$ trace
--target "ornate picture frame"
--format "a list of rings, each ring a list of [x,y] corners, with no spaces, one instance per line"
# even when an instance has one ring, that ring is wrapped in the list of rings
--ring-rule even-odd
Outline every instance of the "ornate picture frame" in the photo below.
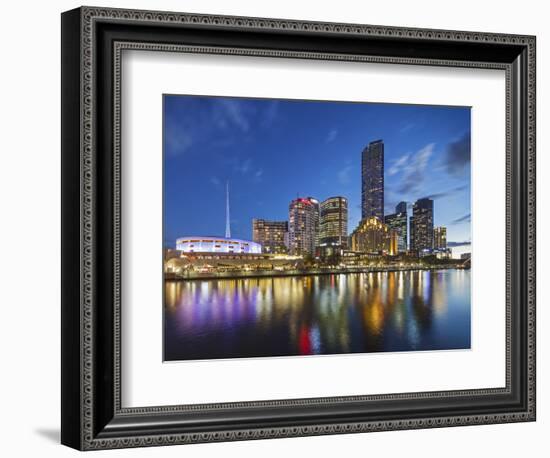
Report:
[[[376,431],[527,421],[535,421],[535,98],[535,37],[528,36],[255,18],[82,7],[62,14],[62,444],[81,450],[85,450]],[[121,53],[126,49],[245,56],[256,56],[469,68],[501,69],[506,76],[506,386],[480,389],[270,400],[244,402],[128,408],[121,404],[121,178],[120,128],[121,124]]]

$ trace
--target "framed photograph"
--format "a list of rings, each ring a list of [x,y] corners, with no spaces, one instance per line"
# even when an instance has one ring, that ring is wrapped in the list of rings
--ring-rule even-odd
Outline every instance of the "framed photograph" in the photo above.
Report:
[[[83,450],[528,421],[535,421],[535,37],[527,36],[83,7],[62,14],[62,444]]]

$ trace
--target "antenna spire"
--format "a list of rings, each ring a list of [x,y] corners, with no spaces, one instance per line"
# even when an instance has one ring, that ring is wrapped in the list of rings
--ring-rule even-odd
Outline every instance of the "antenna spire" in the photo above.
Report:
[[[229,195],[229,184],[227,180],[226,183],[226,223],[225,238],[231,238],[230,221],[230,216]]]

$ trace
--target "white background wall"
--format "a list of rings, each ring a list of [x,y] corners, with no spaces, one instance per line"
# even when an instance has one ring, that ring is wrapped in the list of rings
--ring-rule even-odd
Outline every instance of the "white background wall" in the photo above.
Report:
[[[0,311],[0,429],[1,433],[0,452],[4,456],[69,456],[77,453],[59,445],[60,291],[60,12],[79,6],[78,1],[6,2],[2,5],[0,91]],[[550,397],[544,387],[549,385],[549,366],[550,334],[544,331],[550,324],[548,308],[550,293],[546,285],[550,270],[546,261],[549,255],[547,198],[550,194],[550,180],[544,178],[550,170],[548,126],[550,119],[550,97],[546,81],[550,80],[549,55],[550,36],[544,2],[533,0],[484,2],[468,0],[457,2],[410,0],[367,3],[350,0],[320,1],[279,0],[267,2],[239,0],[130,0],[98,1],[93,4],[106,6],[315,20],[527,34],[537,35],[538,39],[538,234],[538,387],[538,421],[534,423],[289,439],[104,452],[110,456],[174,456],[183,454],[192,457],[231,456],[245,457],[370,455],[377,456],[465,457],[485,454],[504,457],[525,455],[544,456],[550,424]]]

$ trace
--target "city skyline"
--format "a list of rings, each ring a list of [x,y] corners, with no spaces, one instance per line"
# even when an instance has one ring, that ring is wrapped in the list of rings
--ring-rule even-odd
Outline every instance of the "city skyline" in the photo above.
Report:
[[[224,188],[231,181],[232,203],[231,229],[235,237],[252,241],[252,219],[288,220],[288,204],[298,196],[310,196],[320,201],[333,196],[344,196],[349,202],[348,236],[361,221],[361,164],[366,147],[383,138],[383,153],[384,215],[393,214],[399,201],[408,201],[408,214],[412,215],[412,203],[427,196],[435,201],[433,226],[446,226],[449,246],[470,241],[470,194],[469,145],[470,113],[468,108],[258,99],[241,99],[183,96],[165,96],[165,209],[165,246],[171,247],[178,236],[198,234],[219,235],[223,233],[226,203]],[[392,119],[391,126],[377,129],[366,127],[362,135],[350,130],[352,126],[370,119],[369,126],[388,118]],[[282,138],[275,134],[288,128],[290,132]],[[188,218],[189,212],[200,214],[200,218]],[[311,143],[300,155],[299,147]],[[385,130],[389,135],[374,135]],[[196,120],[189,117],[191,112]]]

